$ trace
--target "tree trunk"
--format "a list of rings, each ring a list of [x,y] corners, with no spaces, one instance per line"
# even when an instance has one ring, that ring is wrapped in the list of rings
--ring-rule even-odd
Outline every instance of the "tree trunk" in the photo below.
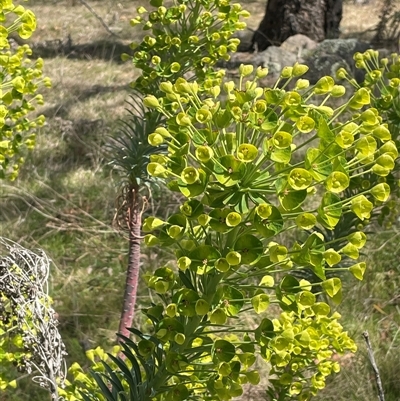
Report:
[[[303,34],[316,41],[321,41],[327,38],[335,38],[339,36],[339,27],[342,16],[342,0],[268,0],[265,15],[252,39],[252,43],[251,50],[262,51],[272,45],[278,46],[289,37],[298,34]]]
[[[127,220],[129,231],[129,245],[128,264],[123,304],[119,327],[119,333],[129,338],[130,334],[128,328],[132,327],[138,285],[140,265],[140,253],[141,231],[141,225],[142,223],[138,189],[131,189],[128,194],[128,200]]]

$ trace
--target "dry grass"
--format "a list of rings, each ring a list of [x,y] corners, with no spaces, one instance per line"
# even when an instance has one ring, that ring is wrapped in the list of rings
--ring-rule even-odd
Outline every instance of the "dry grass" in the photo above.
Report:
[[[84,363],[83,346],[105,343],[113,338],[119,317],[126,262],[126,241],[113,231],[111,224],[118,185],[117,179],[105,165],[104,143],[115,128],[117,119],[125,116],[125,101],[130,92],[128,86],[137,73],[131,63],[120,63],[88,54],[84,59],[76,60],[61,56],[45,59],[45,74],[52,78],[53,88],[45,93],[46,105],[39,111],[47,115],[47,125],[38,137],[38,145],[28,158],[18,183],[0,187],[0,233],[27,246],[44,248],[54,262],[52,289],[55,306],[60,315],[62,332],[72,359]],[[390,353],[397,352],[392,321],[373,308],[374,302],[399,322],[400,311],[397,316],[395,306],[385,305],[387,279],[384,265],[380,272],[371,272],[364,284],[356,287],[353,280],[350,284],[354,289],[343,307],[345,326],[358,338],[364,326],[369,329],[375,343],[385,342],[394,343]],[[31,6],[38,18],[38,30],[32,40],[38,42],[66,39],[70,35],[73,44],[99,43],[114,40],[95,17],[77,0],[74,7],[68,0],[51,3],[32,2]],[[371,401],[376,399],[365,356],[363,352],[344,367],[342,375],[337,377],[319,399],[324,401],[343,400]],[[148,2],[141,0],[116,2],[109,0],[88,2],[125,45],[133,39],[134,34],[128,23],[138,6]],[[377,23],[381,1],[375,0],[370,5],[360,6],[345,2],[341,33],[346,37],[365,31]],[[0,401],[41,401],[47,397],[24,385],[18,390],[0,395]],[[248,21],[249,28],[256,29],[264,14],[265,0],[241,2],[253,14]],[[168,260],[170,255],[157,253],[152,249],[143,253],[143,270],[158,268],[161,260]],[[155,193],[154,205],[159,215],[167,214],[174,210],[176,199],[166,202],[166,193]],[[241,400],[264,400],[263,386],[267,380],[265,376],[259,388],[247,389]],[[148,299],[147,289],[142,285],[139,296],[140,302]],[[256,325],[254,317],[246,316],[249,327]],[[397,249],[392,252],[392,264],[399,253]],[[342,398],[338,393],[338,387],[345,387]],[[378,302],[368,300],[369,294],[373,299],[380,297]],[[400,367],[392,362],[394,373]],[[390,370],[390,363],[386,364],[385,372]],[[261,371],[265,373],[265,366],[260,364]],[[383,259],[389,260],[389,256],[384,254]],[[387,332],[389,337],[380,337]]]
[[[74,44],[88,43],[109,38],[110,34],[106,31],[97,18],[82,4],[78,1],[60,1],[56,3],[51,2],[45,3],[34,3],[29,7],[37,14],[38,28],[34,36],[34,41],[40,41],[60,39],[65,39],[70,35]],[[131,30],[129,22],[135,12],[136,7],[146,3],[146,1],[121,1],[117,2],[104,0],[106,1],[90,1],[88,2],[98,15],[106,23],[110,30],[123,39],[131,39]]]
[[[40,111],[50,118],[61,117],[65,119],[77,120],[81,119],[90,120],[102,119],[106,121],[112,121],[125,115],[126,100],[128,96],[129,83],[135,78],[136,72],[131,63],[118,64],[102,60],[73,60],[62,57],[51,59],[46,59],[44,73],[51,78],[53,86],[51,90],[46,91],[46,104]]]

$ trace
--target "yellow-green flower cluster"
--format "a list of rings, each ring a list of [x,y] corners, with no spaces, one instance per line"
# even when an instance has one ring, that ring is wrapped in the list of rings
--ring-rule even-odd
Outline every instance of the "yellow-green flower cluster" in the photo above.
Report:
[[[31,120],[27,119],[28,114],[34,110],[36,105],[43,105],[43,96],[37,93],[39,85],[51,86],[49,80],[42,77],[43,59],[38,59],[32,62],[29,58],[32,52],[28,45],[19,46],[12,48],[9,42],[9,35],[16,31],[21,38],[28,39],[36,28],[36,20],[34,14],[20,5],[16,6],[10,0],[2,0],[1,5],[2,23],[0,31],[0,64],[2,68],[2,76],[0,88],[0,179],[6,178],[12,180],[17,177],[19,168],[24,159],[21,154],[25,148],[31,149],[35,143],[35,130],[44,124],[44,116],[39,116]]]
[[[154,90],[158,90],[157,85],[161,79],[168,79],[173,80],[189,71],[193,72],[199,79],[208,74],[213,74],[212,66],[219,60],[229,60],[229,53],[235,52],[239,43],[239,39],[231,37],[235,31],[245,29],[246,24],[240,20],[249,16],[248,12],[243,10],[239,3],[231,4],[229,0],[220,0],[214,1],[200,0],[196,2],[175,1],[172,6],[166,7],[163,1],[153,1],[149,3],[154,11],[149,11],[142,6],[137,9],[138,15],[130,21],[132,26],[141,25],[144,30],[149,32],[140,44],[131,46],[135,50],[132,60],[135,65],[142,70],[142,74],[133,84],[135,88],[144,93],[148,92],[148,88],[155,85]],[[127,60],[132,58],[126,54],[122,57]]]
[[[340,368],[332,359],[333,354],[355,350],[355,345],[337,321],[338,314],[331,315],[328,304],[317,302],[318,291],[322,291],[337,304],[343,298],[340,278],[329,276],[336,270],[347,270],[361,281],[367,265],[357,260],[366,241],[362,229],[327,242],[320,230],[333,230],[349,213],[361,222],[369,220],[376,205],[388,200],[391,189],[385,178],[391,173],[398,153],[390,132],[377,108],[371,106],[372,93],[368,88],[362,88],[336,108],[328,106],[330,98],[341,98],[346,90],[330,76],[323,77],[313,86],[301,76],[307,71],[307,66],[297,64],[284,69],[274,88],[261,88],[257,81],[268,73],[267,69],[241,65],[239,83],[223,81],[224,71],[198,82],[184,79],[166,80],[160,85],[161,95],[148,95],[144,100],[146,106],[163,114],[166,121],[147,138],[156,151],[160,145],[168,146],[168,154],[152,154],[148,169],[149,174],[166,180],[170,189],[181,193],[186,199],[179,211],[164,221],[151,217],[144,221],[145,244],[175,247],[177,270],[170,266],[161,267],[146,277],[148,285],[166,302],[157,306],[156,320],[153,308],[146,313],[153,322],[156,337],[173,352],[173,359],[181,362],[168,368],[170,372],[190,376],[197,387],[176,380],[184,394],[201,391],[223,399],[239,395],[249,367],[243,353],[258,351],[272,366],[272,372],[278,376],[273,386],[286,396],[305,401],[325,386],[325,378]],[[207,333],[213,330],[200,328],[222,326],[221,330],[250,308],[264,318],[256,330],[236,325],[238,335],[233,342]],[[277,234],[294,229],[302,240],[287,244],[279,243]],[[310,270],[317,278],[315,283],[294,278],[293,270]],[[201,354],[191,358],[183,350],[200,339],[204,345]],[[267,319],[270,304],[281,309],[280,319]],[[374,180],[355,191],[354,185],[367,177]],[[207,376],[212,362],[218,378]],[[347,121],[338,117],[345,113],[349,116]],[[255,278],[262,278],[258,285],[252,284]],[[202,382],[210,383],[205,389]]]

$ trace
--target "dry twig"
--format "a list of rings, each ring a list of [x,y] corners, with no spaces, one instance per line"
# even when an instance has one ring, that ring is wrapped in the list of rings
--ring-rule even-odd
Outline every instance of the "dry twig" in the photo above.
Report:
[[[369,358],[373,368],[375,376],[378,389],[378,391],[379,401],[385,401],[385,399],[381,380],[378,368],[375,360],[374,355],[370,341],[368,331],[363,331],[363,336],[366,342]]]

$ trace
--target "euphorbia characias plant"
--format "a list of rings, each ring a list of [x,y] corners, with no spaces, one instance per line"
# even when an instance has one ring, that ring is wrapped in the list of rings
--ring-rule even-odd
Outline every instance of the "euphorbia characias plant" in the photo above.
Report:
[[[124,184],[117,203],[116,221],[120,227],[127,227],[129,240],[128,264],[122,311],[118,332],[124,336],[129,336],[128,328],[132,326],[134,316],[140,264],[140,231],[142,223],[142,216],[146,209],[151,192],[150,188],[156,180],[148,174],[146,168],[151,147],[147,142],[147,138],[150,134],[153,142],[162,141],[162,132],[152,133],[162,117],[157,111],[144,111],[141,102],[141,97],[146,94],[161,95],[160,86],[168,83],[162,82],[165,78],[174,80],[189,72],[201,80],[206,74],[210,77],[215,74],[211,67],[220,59],[227,60],[231,51],[235,51],[240,40],[230,37],[237,29],[243,29],[245,24],[238,19],[249,15],[239,4],[230,5],[227,0],[216,2],[204,1],[188,2],[184,1],[176,2],[165,7],[162,0],[152,0],[149,5],[154,9],[149,14],[144,7],[137,8],[138,16],[130,21],[132,25],[141,25],[146,33],[141,45],[131,44],[135,51],[133,55],[124,54],[123,59],[132,60],[135,66],[141,69],[141,74],[132,85],[135,89],[130,105],[140,104],[135,106],[130,118],[116,134],[116,146],[112,147],[110,164],[114,165],[124,176]]]
[[[33,61],[28,58],[32,52],[28,45],[16,46],[10,46],[9,35],[15,32],[23,39],[28,39],[36,28],[36,18],[32,11],[26,9],[21,5],[16,5],[10,0],[0,0],[0,17],[1,21],[0,32],[0,64],[2,68],[0,95],[0,179],[6,179],[13,180],[17,177],[20,165],[23,161],[23,152],[26,148],[31,149],[35,143],[35,130],[44,124],[44,115],[30,119],[26,116],[35,109],[35,105],[43,105],[43,96],[36,93],[40,84],[50,86],[49,78],[42,78],[43,59]]]
[[[389,58],[384,57],[380,57],[378,51],[370,49],[362,53],[358,53],[354,54],[355,66],[359,69],[363,70],[365,74],[363,83],[359,83],[343,68],[338,70],[337,75],[339,79],[347,80],[351,84],[356,91],[362,88],[367,88],[371,96],[371,105],[377,109],[385,124],[383,128],[376,132],[385,143],[386,151],[390,153],[395,160],[397,156],[400,129],[400,56],[396,53],[392,53]],[[379,224],[380,223],[390,224],[398,215],[396,207],[398,203],[396,197],[399,198],[398,165],[396,162],[393,172],[389,176],[387,181],[391,186],[392,191],[391,196],[391,200],[377,214]],[[375,181],[371,181],[371,177],[365,176],[360,181],[360,186],[367,187],[374,185]]]
[[[268,73],[267,69],[241,65],[239,83],[224,82],[222,78],[193,82],[180,78],[164,86],[164,96],[144,98],[144,104],[166,116],[166,124],[156,130],[149,140],[154,146],[167,143],[169,155],[153,156],[148,168],[149,174],[166,179],[171,190],[179,191],[184,198],[179,211],[164,222],[150,216],[142,229],[150,233],[144,238],[147,245],[176,247],[177,268],[165,266],[148,275],[147,283],[159,296],[162,301],[145,312],[153,322],[155,336],[165,347],[164,374],[165,384],[180,383],[182,401],[190,395],[224,400],[241,394],[244,382],[258,383],[260,373],[252,368],[257,353],[271,365],[268,377],[271,399],[308,399],[325,386],[325,377],[341,368],[332,359],[333,354],[356,350],[356,346],[338,322],[339,314],[330,312],[330,306],[319,297],[321,291],[336,303],[341,301],[342,293],[340,277],[325,278],[328,271],[350,270],[356,278],[362,279],[366,265],[356,261],[367,237],[361,231],[349,234],[342,249],[334,250],[334,243],[342,238],[327,242],[319,232],[320,226],[331,230],[351,212],[361,220],[369,218],[376,200],[385,201],[389,195],[389,186],[383,181],[393,168],[397,153],[387,151],[391,136],[376,109],[370,108],[370,92],[362,88],[336,109],[327,106],[330,97],[342,97],[346,91],[329,76],[323,77],[312,87],[301,76],[309,69],[303,64],[285,68],[274,88],[260,88],[257,81]],[[374,187],[349,194],[346,190],[362,174],[373,174],[380,179]],[[296,271],[311,270],[321,281],[317,283],[296,279]],[[248,327],[239,316],[252,312],[259,315],[258,327]],[[350,267],[336,267],[340,262],[349,258],[354,260]],[[163,391],[176,392],[177,386]],[[290,82],[294,89],[286,90]]]
[[[121,344],[128,363],[115,359],[120,373],[110,369],[107,375],[111,390],[98,375],[97,380],[110,400],[119,399],[117,393],[143,400],[226,400],[241,395],[244,383],[257,384],[261,378],[255,363],[257,354],[268,363],[268,395],[271,400],[295,399],[308,400],[325,386],[326,377],[341,368],[332,355],[356,350],[356,346],[338,322],[340,314],[331,312],[331,302],[339,303],[342,297],[341,279],[327,272],[349,271],[358,279],[362,279],[366,264],[357,260],[367,238],[362,231],[354,231],[343,237],[326,240],[320,232],[322,228],[332,230],[349,215],[356,215],[362,222],[369,218],[376,204],[387,200],[390,190],[385,178],[393,168],[397,153],[387,128],[377,110],[371,107],[371,92],[366,88],[359,88],[353,96],[334,109],[329,106],[331,98],[342,99],[346,89],[329,76],[323,77],[312,87],[302,76],[308,67],[300,64],[284,68],[274,88],[261,88],[257,82],[268,74],[267,69],[241,65],[239,82],[224,81],[224,70],[210,70],[207,57],[197,62],[192,32],[182,29],[182,36],[173,45],[168,25],[177,23],[192,2],[177,1],[170,13],[160,2],[152,1],[157,10],[149,14],[154,21],[144,20],[145,27],[156,34],[147,38],[135,58],[143,63],[143,75],[135,84],[146,94],[144,105],[164,116],[164,122],[149,135],[148,142],[156,148],[148,167],[149,175],[167,180],[170,190],[179,192],[183,198],[179,210],[165,221],[152,217],[146,218],[143,228],[146,245],[175,249],[176,263],[160,267],[145,278],[159,300],[143,311],[150,321],[152,336],[130,329],[139,339],[136,344],[129,341]],[[180,63],[157,56],[159,43],[166,45],[159,53],[164,57],[176,45],[181,50],[190,47]],[[204,5],[225,8],[227,13],[238,8],[227,1],[198,1],[198,13]],[[366,175],[378,178],[372,187],[353,188],[359,178]],[[296,277],[303,271],[312,271],[320,281],[312,283]],[[196,72],[196,79],[175,75],[188,66]],[[243,317],[250,314],[256,323],[251,327]],[[157,154],[157,147],[168,146],[168,153]],[[161,77],[163,81],[155,89],[152,83]],[[203,37],[209,38],[206,25],[202,32]],[[325,303],[322,293],[332,300]],[[132,22],[143,22],[142,16]]]

